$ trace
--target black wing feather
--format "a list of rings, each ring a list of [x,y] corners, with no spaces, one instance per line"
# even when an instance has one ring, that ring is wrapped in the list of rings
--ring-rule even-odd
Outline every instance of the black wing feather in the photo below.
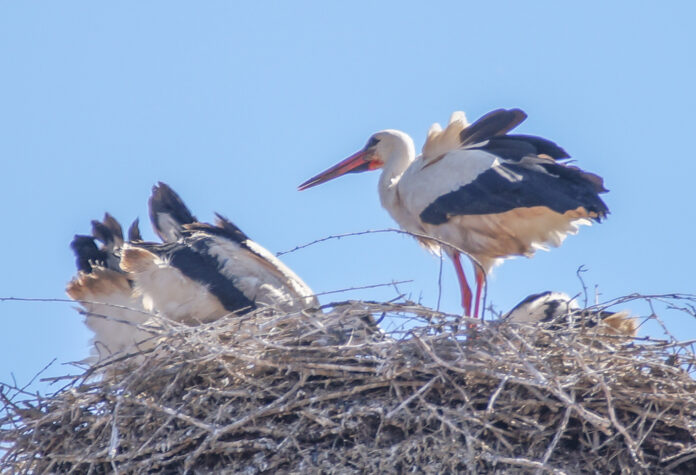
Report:
[[[143,241],[139,228],[139,218],[136,218],[129,227],[128,232],[128,238],[130,242],[134,242]]]
[[[112,217],[109,213],[105,213],[103,221],[93,220],[91,221],[92,227],[92,235],[107,247],[111,248],[122,245],[123,241],[123,232],[121,226],[116,219]]]
[[[499,135],[503,135],[514,128],[526,119],[527,115],[520,109],[499,109],[488,113],[463,130],[460,134],[461,145],[464,146],[478,143]]]
[[[200,231],[212,235],[223,237],[246,247],[245,243],[249,238],[245,233],[225,217],[217,213],[216,214],[216,225],[212,225],[207,223],[202,223],[198,222],[185,225],[182,233],[186,236],[191,236],[193,232]]]
[[[80,235],[75,235],[70,245],[76,257],[76,266],[78,270],[88,273],[92,272],[92,264],[104,266],[107,260],[107,254],[98,248],[92,236]]]
[[[518,141],[523,141],[532,145],[536,148],[536,154],[544,154],[549,156],[554,159],[558,160],[559,159],[570,158],[570,155],[561,147],[552,141],[541,137],[521,134],[514,134],[510,135],[506,135],[502,137],[496,137],[496,139],[501,138],[505,138]]]
[[[550,140],[535,136],[523,135],[501,135],[488,139],[485,143],[478,147],[472,147],[471,150],[482,150],[500,157],[506,160],[518,161],[527,156],[547,155],[555,160],[571,157],[565,150]]]
[[[163,241],[169,241],[173,237],[179,237],[179,230],[169,230],[162,228],[158,216],[163,214],[167,215],[181,228],[183,225],[193,223],[197,221],[178,194],[169,186],[161,181],[152,188],[152,194],[148,202],[150,218],[155,231]],[[171,236],[168,231],[172,231],[176,236]]]
[[[606,204],[599,198],[596,183],[588,179],[585,172],[576,168],[553,164],[561,173],[554,175],[534,170],[512,163],[499,165],[484,172],[472,182],[439,197],[420,214],[420,218],[425,222],[436,225],[446,223],[452,216],[463,215],[477,215],[502,213],[518,208],[544,206],[560,214],[583,206],[588,212],[595,214],[598,222],[609,212]]]

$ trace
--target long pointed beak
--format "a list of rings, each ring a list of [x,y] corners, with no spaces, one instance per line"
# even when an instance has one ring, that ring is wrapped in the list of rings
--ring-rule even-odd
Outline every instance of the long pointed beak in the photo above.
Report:
[[[328,181],[350,172],[356,172],[365,171],[370,169],[370,162],[367,158],[367,151],[363,149],[352,155],[344,160],[301,184],[297,189],[301,191]]]

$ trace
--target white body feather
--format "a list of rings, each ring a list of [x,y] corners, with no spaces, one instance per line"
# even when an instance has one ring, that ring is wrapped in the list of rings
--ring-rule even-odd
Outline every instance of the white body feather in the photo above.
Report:
[[[152,337],[150,333],[138,329],[138,325],[143,323],[149,318],[139,298],[134,296],[131,288],[125,276],[115,271],[101,267],[95,266],[91,273],[81,273],[68,284],[67,292],[73,300],[78,300],[86,312],[85,323],[95,334],[91,342],[93,346],[92,350],[93,360],[100,360],[118,352],[133,351],[144,341]]]
[[[210,247],[210,253],[222,264],[221,269],[224,274],[235,282],[236,286],[240,288],[248,298],[261,305],[271,306],[286,312],[295,311],[318,304],[310,288],[293,272],[279,260],[264,248],[253,241],[247,239],[245,243],[253,252],[246,249],[237,243],[218,236],[212,236],[215,245]]]

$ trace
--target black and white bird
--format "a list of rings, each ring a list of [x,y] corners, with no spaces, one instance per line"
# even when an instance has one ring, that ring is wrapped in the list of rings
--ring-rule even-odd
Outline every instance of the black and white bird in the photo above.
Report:
[[[290,269],[263,247],[250,239],[233,223],[218,214],[215,225],[197,222],[175,192],[164,183],[159,183],[154,189],[150,201],[150,213],[156,233],[169,242],[162,244],[139,242],[129,242],[123,248],[120,266],[134,280],[136,290],[142,295],[145,309],[158,312],[170,319],[191,323],[211,321],[230,313],[245,313],[261,306],[271,307],[284,312],[296,311],[319,305],[311,289]]]
[[[615,312],[588,310],[581,309],[575,300],[570,298],[566,293],[546,291],[541,293],[530,295],[517,304],[513,309],[502,317],[506,321],[516,323],[536,323],[557,321],[565,319],[568,324],[574,323],[579,326],[595,327],[600,320],[606,327],[608,333],[630,337],[634,337],[638,334],[636,320],[626,311]]]
[[[400,130],[383,130],[371,136],[365,147],[350,157],[301,184],[299,189],[303,190],[348,173],[383,169],[378,185],[381,204],[404,230],[422,236],[419,240],[427,248],[437,253],[444,250],[453,260],[459,281],[464,312],[471,316],[472,292],[468,285],[460,259],[461,250],[475,261],[476,291],[474,316],[478,316],[481,291],[487,273],[500,261],[511,256],[531,256],[537,249],[560,245],[568,233],[576,233],[579,225],[599,221],[608,214],[608,208],[598,195],[606,191],[601,178],[564,162],[569,156],[561,147],[542,137],[507,133],[527,118],[521,109],[500,109],[488,113],[469,126],[463,112],[454,112],[445,131],[436,123],[430,129],[421,154],[416,156],[413,140]]]
[[[198,222],[175,192],[164,183],[159,183],[154,189],[148,205],[154,230],[166,242],[162,243],[143,242],[136,223],[129,232],[129,241],[124,243],[120,225],[107,214],[103,223],[93,222],[93,236],[76,236],[72,244],[78,263],[78,276],[68,284],[68,293],[73,299],[81,301],[87,312],[106,315],[109,319],[88,317],[87,324],[96,333],[95,340],[111,353],[129,348],[136,342],[150,335],[131,325],[123,325],[122,320],[142,325],[150,314],[189,324],[212,321],[229,314],[240,315],[261,307],[268,307],[284,312],[297,311],[319,305],[310,288],[284,264],[264,248],[250,239],[230,221],[219,215],[215,225]],[[132,311],[100,304],[108,304],[129,307]],[[95,246],[94,237],[103,242],[102,249]]]
[[[119,223],[107,213],[102,221],[92,220],[92,235],[76,235],[71,243],[71,247],[76,256],[77,274],[67,285],[66,291],[69,296],[80,303],[84,310],[86,324],[95,334],[92,341],[93,355],[96,359],[101,360],[115,353],[135,348],[138,343],[152,337],[150,333],[141,330],[137,327],[146,322],[149,316],[142,304],[142,298],[134,293],[133,283],[120,267],[119,253],[124,241],[122,229]],[[136,219],[129,231],[129,239],[135,240],[141,239]],[[97,246],[96,241],[100,241],[101,245]]]

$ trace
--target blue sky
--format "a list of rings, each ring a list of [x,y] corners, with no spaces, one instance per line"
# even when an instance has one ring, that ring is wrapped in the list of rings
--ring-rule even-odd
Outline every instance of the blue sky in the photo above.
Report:
[[[432,121],[445,122],[453,110],[464,110],[471,120],[497,107],[521,107],[530,117],[517,130],[558,141],[587,170],[600,174],[611,192],[604,197],[612,212],[607,221],[570,237],[561,249],[505,262],[490,278],[489,301],[505,310],[530,293],[551,289],[574,294],[582,290],[575,269],[584,264],[586,284],[605,300],[632,293],[696,292],[693,245],[696,229],[693,149],[696,71],[693,2],[584,2],[571,6],[564,2],[214,2],[1,2],[0,7],[0,161],[0,198],[3,205],[1,297],[64,298],[64,286],[74,273],[74,259],[68,246],[73,234],[89,232],[89,221],[108,211],[125,224],[139,215],[146,238],[155,239],[147,223],[146,202],[152,185],[160,179],[176,189],[200,219],[211,220],[215,210],[229,217],[254,239],[275,253],[332,234],[396,226],[378,204],[377,173],[349,176],[299,194],[296,185],[362,147],[372,132],[393,127],[411,134],[419,148]],[[439,263],[405,235],[381,234],[328,241],[282,257],[317,292],[403,280],[400,290],[430,306],[437,304]],[[58,359],[46,375],[63,374],[73,369],[62,364],[87,357],[89,333],[69,303],[0,302],[0,381],[26,382],[53,358]],[[451,264],[444,262],[441,309],[459,312],[459,293]],[[696,325],[684,315],[658,309],[678,338],[696,338]],[[323,302],[348,298],[391,299],[396,290],[387,287],[322,297]],[[641,335],[662,336],[657,324],[643,326]],[[638,315],[650,314],[646,304],[624,305]]]

